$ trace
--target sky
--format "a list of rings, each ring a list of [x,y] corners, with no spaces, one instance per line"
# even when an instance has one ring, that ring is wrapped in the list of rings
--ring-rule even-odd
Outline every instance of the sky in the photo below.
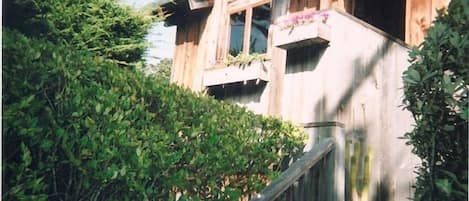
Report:
[[[167,27],[164,26],[163,23],[157,23],[150,29],[147,36],[146,35],[146,40],[149,42],[150,46],[144,56],[147,63],[158,63],[160,59],[167,58],[172,58],[174,54],[175,44],[175,38],[176,28],[175,26]]]
[[[123,3],[127,5],[128,5],[138,8],[142,7],[142,6],[155,1],[156,0],[119,0]]]
[[[150,45],[144,57],[147,63],[156,64],[160,60],[164,58],[172,58],[174,53],[175,43],[176,26],[166,27],[161,23],[155,23],[155,25],[150,29],[146,38]],[[120,0],[123,4],[131,6],[138,9],[147,4],[156,1],[154,0]]]

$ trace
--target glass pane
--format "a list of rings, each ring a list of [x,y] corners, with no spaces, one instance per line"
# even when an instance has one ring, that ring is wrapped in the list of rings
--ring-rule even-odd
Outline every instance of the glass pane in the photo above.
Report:
[[[267,48],[267,44],[268,30],[270,23],[270,21],[271,9],[269,4],[264,4],[264,5],[253,8],[253,12],[251,29],[250,38],[250,49],[249,53],[265,53]]]
[[[230,43],[229,50],[229,54],[233,56],[237,56],[238,54],[242,53],[244,32],[245,22],[245,11],[239,13],[231,15],[231,20],[230,25],[231,23]]]

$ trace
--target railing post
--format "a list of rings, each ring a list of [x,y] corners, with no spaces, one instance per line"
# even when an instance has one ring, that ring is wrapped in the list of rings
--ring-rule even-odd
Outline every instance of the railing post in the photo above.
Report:
[[[344,201],[345,199],[345,134],[343,125],[340,127],[335,127],[335,132],[334,136],[336,141],[335,158],[335,166],[334,171],[335,179],[336,199],[338,201]]]
[[[334,158],[333,163],[334,170],[333,173],[333,182],[334,190],[330,192],[333,194],[326,196],[330,199],[336,201],[345,201],[345,140],[344,125],[339,122],[314,122],[312,123],[303,124],[305,131],[309,134],[310,140],[306,146],[304,151],[309,151],[316,145],[320,143],[324,140],[328,138],[333,138],[335,142],[335,148],[332,153]]]

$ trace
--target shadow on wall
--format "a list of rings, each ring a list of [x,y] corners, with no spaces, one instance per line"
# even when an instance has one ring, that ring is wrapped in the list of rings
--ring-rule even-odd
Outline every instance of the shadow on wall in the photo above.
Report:
[[[381,58],[389,52],[390,47],[393,42],[390,40],[386,40],[374,54],[368,62],[364,62],[362,58],[357,58],[353,61],[354,71],[352,82],[347,85],[344,94],[340,97],[340,101],[328,112],[327,97],[323,96],[316,104],[313,111],[314,117],[314,122],[327,121],[333,120],[341,116],[340,114],[346,112],[352,98],[354,94],[367,79],[367,78],[371,76]],[[322,48],[300,48],[288,52],[286,73],[288,74],[306,71],[313,71],[316,67],[319,60],[327,48]],[[302,60],[299,58],[305,58],[310,59],[302,65],[294,60]],[[295,58],[289,59],[290,55]],[[319,55],[317,56],[309,56],[311,55]]]
[[[266,86],[265,81],[259,81],[259,83],[256,83],[256,80],[251,80],[244,83],[240,82],[238,83],[228,84],[224,86],[219,85],[219,86],[210,87],[208,92],[210,96],[214,96],[218,100],[222,100],[242,104],[256,103],[260,103],[262,94]]]
[[[366,123],[367,119],[363,119],[362,125],[344,125],[349,127],[345,133],[346,139],[345,150],[345,155],[346,187],[345,192],[346,200],[352,200],[357,201],[364,200],[383,201],[394,200],[393,196],[392,181],[389,173],[386,168],[380,167],[372,167],[374,154],[379,150],[374,150],[375,147],[369,145],[369,135],[371,135],[367,129]],[[353,60],[354,68],[353,80],[346,86],[346,89],[340,97],[338,104],[332,107],[327,107],[327,97],[323,96],[316,104],[314,108],[314,121],[330,121],[338,119],[340,121],[347,115],[351,115],[351,101],[353,96],[373,73],[378,63],[390,50],[392,43],[390,40],[386,40],[375,52],[368,61],[360,57]],[[293,68],[288,72],[294,73],[297,68]],[[380,177],[376,179],[371,179],[372,175]],[[314,59],[311,64],[315,64],[318,62]],[[373,173],[372,170],[379,171],[379,173]],[[319,54],[321,55],[325,52],[322,50]],[[376,182],[375,184],[371,185],[371,181]],[[327,108],[332,108],[328,112]],[[314,68],[306,70],[314,70]],[[386,171],[381,171],[382,168]],[[370,186],[373,186],[372,190]]]
[[[334,117],[336,117],[341,108],[343,108],[350,104],[350,101],[354,94],[366,80],[372,74],[376,67],[380,59],[389,52],[392,42],[391,40],[387,40],[374,54],[369,62],[364,62],[362,58],[356,58],[353,63],[354,65],[354,73],[352,83],[349,84],[347,89],[340,99],[339,103],[333,109],[330,113],[326,115],[326,119],[331,119]]]
[[[371,200],[374,201],[387,201],[391,199],[391,190],[390,192],[391,186],[391,182],[388,175],[385,175],[385,176],[381,181],[377,183],[376,192]]]
[[[287,51],[287,57],[285,73],[288,74],[298,73],[308,71],[313,71],[316,67],[320,59],[326,50],[328,45],[323,45],[319,46],[315,45],[316,46],[309,46],[291,49]]]

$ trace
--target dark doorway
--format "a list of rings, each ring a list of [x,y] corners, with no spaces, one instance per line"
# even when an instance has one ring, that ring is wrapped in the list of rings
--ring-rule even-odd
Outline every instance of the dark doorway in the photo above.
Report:
[[[405,34],[405,0],[356,0],[354,7],[353,15],[382,30],[399,39],[404,40]]]

